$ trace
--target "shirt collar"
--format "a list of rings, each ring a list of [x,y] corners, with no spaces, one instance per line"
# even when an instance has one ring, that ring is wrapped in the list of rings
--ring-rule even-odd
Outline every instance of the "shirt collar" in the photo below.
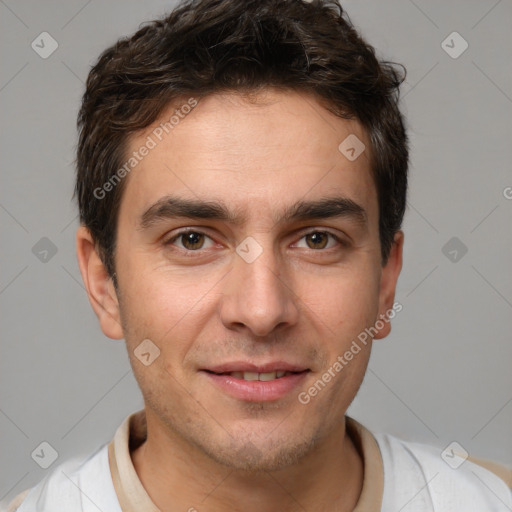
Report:
[[[147,436],[147,429],[145,411],[141,410],[128,416],[118,429],[108,448],[110,468],[114,486],[121,508],[123,512],[160,512],[149,496],[142,484],[134,468],[130,453],[143,443]],[[354,512],[366,512],[370,510],[381,510],[384,482],[384,475],[382,457],[377,443],[372,433],[357,421],[347,416],[346,421],[347,434],[351,437],[364,462],[364,474],[362,491]]]

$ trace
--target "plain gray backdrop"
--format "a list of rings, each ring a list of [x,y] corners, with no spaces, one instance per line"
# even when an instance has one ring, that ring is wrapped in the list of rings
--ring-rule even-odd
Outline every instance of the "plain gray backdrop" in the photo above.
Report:
[[[512,463],[512,344],[512,275],[510,271],[512,240],[512,63],[512,4],[510,0],[416,0],[362,1],[350,0],[343,3],[355,25],[377,49],[380,56],[405,64],[409,75],[403,87],[402,108],[408,120],[411,145],[410,191],[405,222],[405,261],[396,296],[404,308],[394,319],[392,335],[376,342],[365,381],[348,413],[371,429],[437,445],[440,451],[455,440],[472,455]],[[0,217],[2,227],[0,293],[2,337],[0,403],[0,499],[7,499],[33,485],[65,458],[90,451],[110,440],[121,421],[144,404],[131,371],[123,341],[109,341],[101,332],[84,291],[75,257],[74,236],[78,223],[76,206],[72,200],[77,111],[88,71],[103,49],[136,30],[141,23],[166,13],[176,2],[159,0],[74,0],[70,1],[0,0],[1,75],[0,80],[1,177]],[[46,441],[58,452],[58,460],[48,469],[41,469],[32,455]],[[43,32],[49,33],[59,46],[47,59],[40,56],[54,44]]]

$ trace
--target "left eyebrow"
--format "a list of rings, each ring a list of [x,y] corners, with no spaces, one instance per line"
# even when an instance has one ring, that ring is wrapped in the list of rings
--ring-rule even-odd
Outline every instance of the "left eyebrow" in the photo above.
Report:
[[[333,197],[312,201],[300,201],[286,210],[283,217],[279,222],[301,221],[332,218],[345,217],[353,220],[363,227],[367,227],[368,221],[367,212],[363,207],[351,199],[344,197]]]

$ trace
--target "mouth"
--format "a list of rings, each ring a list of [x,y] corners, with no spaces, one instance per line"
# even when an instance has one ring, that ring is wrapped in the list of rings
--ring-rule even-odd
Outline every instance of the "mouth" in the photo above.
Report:
[[[232,363],[225,366],[201,370],[203,374],[221,391],[239,400],[253,402],[274,401],[283,398],[301,384],[310,370],[306,368],[283,363],[277,363],[257,366],[249,364]]]
[[[249,371],[238,371],[218,373],[207,370],[206,371],[213,374],[218,375],[226,375],[232,377],[236,379],[241,379],[247,381],[261,381],[266,382],[278,379],[302,372],[296,372],[280,370],[271,372],[261,372],[261,373]]]

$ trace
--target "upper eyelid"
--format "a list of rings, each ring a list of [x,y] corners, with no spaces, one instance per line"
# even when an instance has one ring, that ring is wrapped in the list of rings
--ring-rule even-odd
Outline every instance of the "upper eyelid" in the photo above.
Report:
[[[348,245],[348,240],[346,240],[346,237],[341,236],[331,232],[332,231],[326,230],[316,229],[318,230],[309,231],[302,234],[298,240],[299,241],[303,239],[306,236],[310,234],[317,233],[323,233],[329,235],[333,238],[341,245]],[[297,243],[299,242],[294,242]]]
[[[162,237],[164,241],[165,244],[168,244],[178,239],[179,237],[188,233],[195,233],[203,235],[209,238],[213,241],[214,241],[213,237],[201,229],[187,228],[183,228],[171,236],[167,237],[167,236]]]

